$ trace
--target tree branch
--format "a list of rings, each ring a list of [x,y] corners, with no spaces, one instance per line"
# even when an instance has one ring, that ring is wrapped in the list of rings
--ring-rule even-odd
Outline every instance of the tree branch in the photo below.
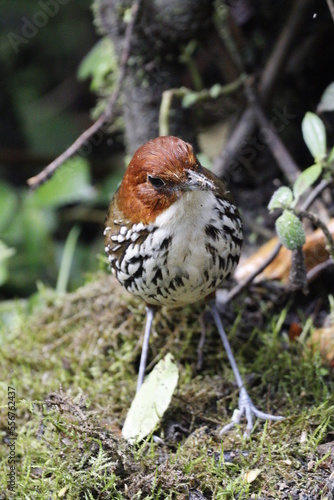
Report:
[[[283,64],[299,29],[302,24],[307,9],[311,0],[295,0],[294,4],[285,26],[282,30],[262,74],[259,85],[259,96],[262,103],[266,104],[268,101],[275,85],[280,76]],[[214,162],[213,169],[218,176],[223,177],[230,167],[232,162],[237,156],[238,150],[245,139],[253,133],[256,125],[256,120],[255,111],[249,107],[247,107],[223,149]]]
[[[271,137],[267,144],[267,145],[278,164],[281,170],[290,183],[294,183],[301,172],[287,149],[274,128],[270,123],[259,102],[254,102],[253,107],[256,120],[260,128],[270,132]]]
[[[334,264],[334,263],[332,259],[327,259],[327,260],[319,264],[310,270],[307,274],[307,283],[311,282],[315,279],[325,270],[333,266]]]

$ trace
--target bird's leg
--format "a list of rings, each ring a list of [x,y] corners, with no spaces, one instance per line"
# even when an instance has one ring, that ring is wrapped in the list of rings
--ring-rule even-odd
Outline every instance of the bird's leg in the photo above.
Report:
[[[221,435],[227,432],[236,425],[240,423],[242,417],[245,415],[247,423],[245,435],[249,435],[253,427],[253,415],[259,418],[267,420],[278,421],[282,420],[285,417],[279,416],[275,416],[262,412],[255,407],[245,387],[233,354],[219,314],[215,303],[211,303],[211,312],[215,322],[231,366],[239,389],[239,401],[238,408],[234,411],[231,422],[223,427],[223,428],[220,432]]]
[[[198,371],[202,370],[203,364],[203,353],[206,337],[206,329],[204,315],[205,317],[205,308],[201,313],[199,319],[201,330],[201,334],[197,349],[197,365],[196,367]]]
[[[148,352],[149,342],[150,335],[152,327],[152,323],[154,318],[155,308],[148,306],[146,306],[146,322],[142,349],[138,376],[137,387],[137,393],[143,382],[146,366]]]

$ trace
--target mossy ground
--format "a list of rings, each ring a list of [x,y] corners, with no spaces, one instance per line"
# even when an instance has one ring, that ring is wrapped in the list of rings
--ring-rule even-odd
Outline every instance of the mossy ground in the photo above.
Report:
[[[228,421],[237,403],[238,395],[226,357],[211,321],[207,318],[207,338],[204,350],[204,364],[201,372],[196,369],[200,324],[198,317],[203,304],[173,312],[164,310],[157,314],[151,341],[149,369],[168,352],[172,352],[180,369],[178,389],[156,434],[164,438],[167,445],[157,445],[150,437],[138,447],[128,445],[121,437],[122,424],[134,395],[145,313],[144,306],[124,292],[111,276],[101,275],[74,293],[58,297],[42,289],[35,299],[33,311],[28,313],[20,303],[16,305],[10,328],[4,323],[1,334],[1,409],[0,420],[1,442],[0,498],[31,499],[251,499],[334,499],[334,481],[332,473],[334,465],[334,412],[333,381],[328,369],[322,365],[319,354],[311,351],[301,342],[289,343],[284,333],[285,309],[257,328],[254,319],[249,326],[239,318],[229,329],[233,348],[255,404],[266,411],[287,416],[281,423],[257,423],[250,439],[244,439],[242,426],[219,438],[218,429]],[[14,387],[16,392],[16,493],[6,490],[8,469],[7,426],[7,386]],[[232,332],[248,331],[244,341]]]

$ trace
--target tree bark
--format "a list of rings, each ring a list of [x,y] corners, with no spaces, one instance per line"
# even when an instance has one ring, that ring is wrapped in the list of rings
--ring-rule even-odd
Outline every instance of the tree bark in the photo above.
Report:
[[[179,62],[185,46],[190,40],[199,40],[207,35],[208,30],[212,24],[212,0],[145,0],[140,11],[132,45],[130,61],[123,91],[122,110],[125,127],[125,140],[127,151],[130,155],[142,144],[159,135],[159,113],[162,93],[165,89],[182,87],[186,67]],[[128,0],[96,0],[98,21],[104,32],[111,37],[118,55],[120,55],[124,42],[125,29],[124,14],[131,4]],[[170,115],[170,133],[196,145],[196,131],[190,112],[182,108],[180,103],[174,101]]]

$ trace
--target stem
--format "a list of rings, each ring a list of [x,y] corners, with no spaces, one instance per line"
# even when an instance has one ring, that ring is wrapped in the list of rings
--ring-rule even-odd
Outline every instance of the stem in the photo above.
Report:
[[[219,88],[213,98],[212,89],[203,89],[197,92],[187,88],[183,87],[165,90],[162,94],[159,116],[159,135],[164,136],[169,135],[169,114],[173,98],[175,97],[181,99],[190,94],[194,96],[194,100],[192,104],[207,100],[215,99],[223,95],[228,95],[239,89],[245,82],[246,76],[243,74],[234,81]]]
[[[168,90],[165,90],[162,94],[162,96],[159,114],[159,136],[169,136],[169,113],[174,94],[173,88]]]
[[[332,182],[332,180],[327,180],[323,179],[316,187],[312,189],[311,193],[309,195],[305,200],[301,206],[301,210],[307,210],[309,207],[318,196],[325,188],[329,187]]]
[[[314,225],[318,227],[322,230],[327,241],[327,244],[329,248],[329,252],[332,259],[334,260],[334,242],[331,234],[329,230],[323,221],[315,214],[311,212],[308,212],[304,210],[296,210],[296,215],[303,218],[308,218]]]

